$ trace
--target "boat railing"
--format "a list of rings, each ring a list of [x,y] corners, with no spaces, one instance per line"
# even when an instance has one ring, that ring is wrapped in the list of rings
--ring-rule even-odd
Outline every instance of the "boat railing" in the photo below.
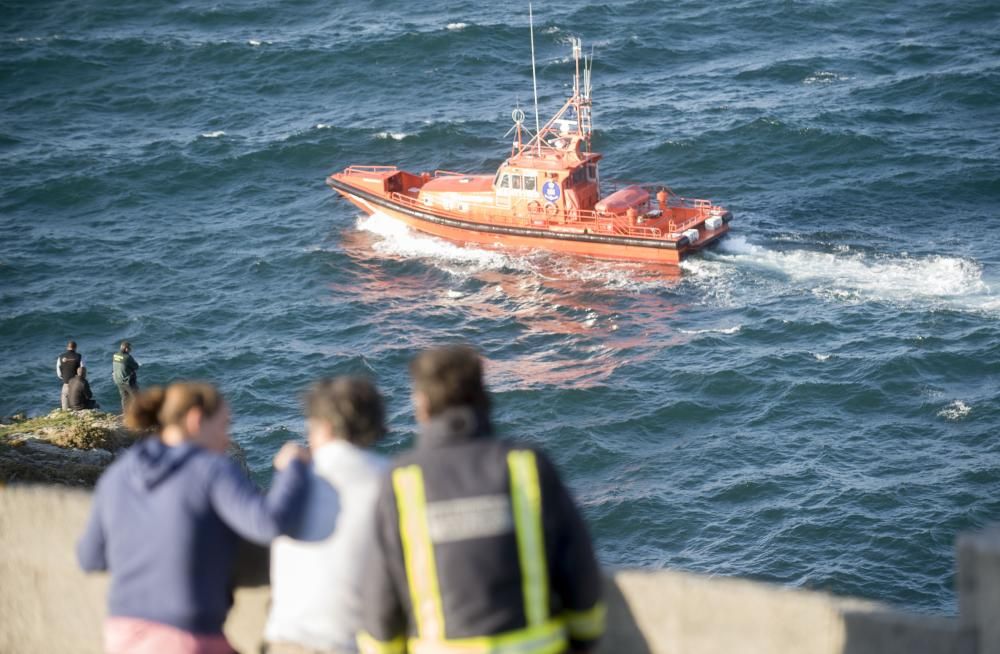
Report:
[[[707,213],[713,206],[711,201],[705,199],[689,198],[678,195],[667,184],[657,183],[642,183],[625,180],[613,179],[615,180],[605,180],[602,184],[604,197],[629,186],[636,186],[640,187],[649,193],[651,198],[655,198],[657,193],[662,190],[667,192],[667,206],[671,208],[696,209],[704,209]]]
[[[352,165],[345,169],[344,173],[349,175],[352,174],[378,173],[395,172],[399,170],[397,166],[377,165]]]
[[[625,214],[606,214],[588,210],[572,210],[565,214],[550,215],[543,211],[505,212],[487,212],[484,217],[489,224],[518,227],[530,226],[552,228],[557,231],[577,231],[581,233],[603,234],[655,239],[664,239],[667,233],[660,227],[633,223]],[[427,207],[421,200],[394,191],[390,197],[394,202],[413,209],[425,211]],[[435,214],[466,221],[470,219],[469,213],[459,210],[434,207]]]

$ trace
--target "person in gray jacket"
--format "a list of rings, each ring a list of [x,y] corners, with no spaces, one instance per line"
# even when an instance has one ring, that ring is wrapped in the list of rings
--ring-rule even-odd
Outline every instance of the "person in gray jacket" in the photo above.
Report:
[[[275,540],[271,549],[271,605],[265,632],[269,654],[344,654],[356,652],[355,636],[361,625],[361,588],[365,583],[363,562],[371,550],[374,533],[374,506],[388,462],[371,449],[385,432],[383,400],[374,385],[365,378],[341,377],[317,382],[306,397],[307,432],[312,461],[306,498],[297,529]]]
[[[494,438],[489,419],[489,404],[478,354],[469,347],[455,346],[425,351],[412,361],[413,400],[419,431],[414,450],[396,459],[376,504],[374,545],[366,568],[362,597],[363,629],[357,640],[362,654],[414,652],[516,652],[520,654],[550,654],[589,651],[604,630],[605,607],[601,599],[601,579],[586,526],[550,460],[534,446]]]

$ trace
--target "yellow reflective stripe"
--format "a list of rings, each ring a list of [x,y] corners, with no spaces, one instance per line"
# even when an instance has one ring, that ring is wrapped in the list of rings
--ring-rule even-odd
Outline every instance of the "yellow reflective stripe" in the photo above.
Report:
[[[510,475],[512,505],[522,579],[522,588],[527,626],[532,627],[544,624],[549,618],[550,603],[541,509],[541,496],[535,452],[527,450],[515,450],[508,453],[508,463]]]
[[[564,654],[568,645],[565,630],[560,620],[547,620],[539,625],[491,636],[442,640],[433,640],[418,638],[409,640],[409,649],[412,654]]]
[[[570,637],[579,640],[590,640],[595,639],[602,635],[605,629],[606,613],[606,605],[602,602],[598,602],[593,608],[582,611],[563,610],[563,614]]]
[[[424,482],[421,469],[416,464],[396,469],[393,473],[393,482],[399,514],[400,532],[417,636],[435,639],[443,638],[445,633],[444,620],[433,547],[428,528]]]
[[[405,654],[406,650],[406,643],[402,635],[399,636],[388,642],[378,640],[366,632],[362,631],[357,634],[357,642],[360,654]]]

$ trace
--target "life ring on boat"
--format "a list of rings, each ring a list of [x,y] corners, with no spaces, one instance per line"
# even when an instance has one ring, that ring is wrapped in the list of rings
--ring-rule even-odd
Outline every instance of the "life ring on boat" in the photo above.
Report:
[[[545,204],[545,211],[546,215],[550,217],[554,217],[558,213],[558,209],[555,204],[551,203]]]
[[[527,205],[527,210],[532,213],[537,213],[542,211],[541,204],[536,200],[531,200]]]

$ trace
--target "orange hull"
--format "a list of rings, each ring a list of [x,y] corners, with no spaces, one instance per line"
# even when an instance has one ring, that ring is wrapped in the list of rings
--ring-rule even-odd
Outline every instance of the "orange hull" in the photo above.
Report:
[[[645,247],[555,240],[549,238],[487,233],[428,223],[402,212],[384,207],[378,207],[377,211],[404,222],[413,228],[432,235],[460,243],[475,243],[493,246],[498,245],[505,247],[540,249],[604,259],[639,261],[645,261],[675,265],[681,261],[678,251],[665,249],[653,250]],[[370,203],[345,194],[346,198],[368,214],[374,213]]]
[[[611,229],[599,230],[585,220],[573,222],[549,223],[535,228],[527,218],[519,221],[513,212],[508,219],[487,221],[481,217],[461,216],[453,212],[433,211],[413,201],[406,201],[397,194],[380,193],[355,180],[346,171],[329,176],[327,182],[330,187],[367,214],[378,212],[402,221],[416,230],[456,242],[519,248],[539,249],[602,259],[649,262],[676,266],[686,255],[711,245],[729,231],[728,218],[715,230],[706,230],[702,219],[697,242],[692,244],[685,238],[651,238],[633,234],[614,234]]]

